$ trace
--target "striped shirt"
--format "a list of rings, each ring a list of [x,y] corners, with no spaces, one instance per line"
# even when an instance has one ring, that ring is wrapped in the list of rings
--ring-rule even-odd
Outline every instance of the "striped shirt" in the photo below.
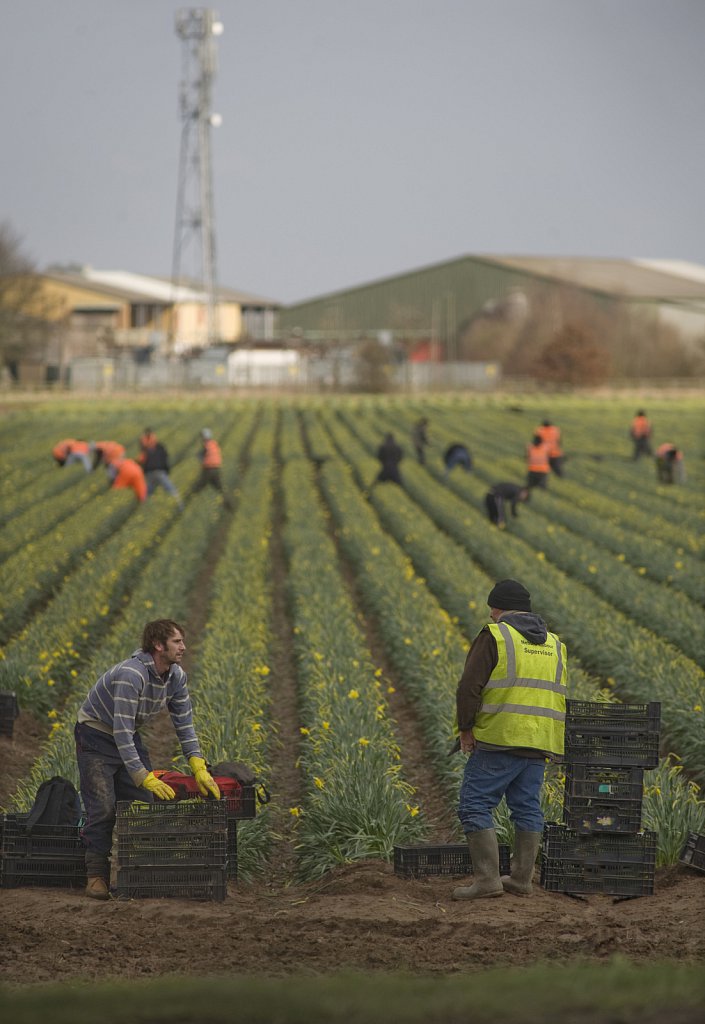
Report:
[[[125,767],[136,784],[140,785],[148,773],[137,752],[134,742],[134,734],[147,722],[167,706],[183,752],[186,758],[202,756],[193,725],[191,700],[188,692],[186,674],[178,664],[171,665],[165,682],[157,672],[152,655],[140,649],[129,658],[107,670],[93,686],[78,713],[78,721],[112,734]]]

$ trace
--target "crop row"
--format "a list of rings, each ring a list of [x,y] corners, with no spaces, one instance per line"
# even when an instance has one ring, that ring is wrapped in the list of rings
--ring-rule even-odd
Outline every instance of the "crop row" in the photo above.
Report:
[[[288,589],[293,617],[302,738],[300,758],[306,795],[297,828],[297,844],[303,876],[318,876],[336,864],[374,855],[390,858],[395,844],[413,842],[422,835],[423,821],[399,759],[399,749],[392,726],[380,667],[375,667],[352,600],[338,566],[338,557],[315,487],[312,464],[305,459],[295,416],[289,411],[282,432],[287,444],[282,450],[284,465],[282,482],[286,515],[284,541],[289,563]],[[315,597],[312,601],[312,584],[315,580]]]

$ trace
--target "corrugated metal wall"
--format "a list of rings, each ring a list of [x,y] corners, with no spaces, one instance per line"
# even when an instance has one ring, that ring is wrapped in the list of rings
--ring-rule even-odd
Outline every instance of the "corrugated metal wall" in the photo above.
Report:
[[[459,259],[283,308],[279,312],[279,334],[285,335],[299,329],[310,337],[321,336],[332,338],[364,333],[373,335],[380,331],[394,331],[398,337],[426,337],[432,335],[444,341],[454,338],[462,324],[480,310],[486,302],[505,298],[512,289],[528,287],[535,277],[473,257],[464,257]]]

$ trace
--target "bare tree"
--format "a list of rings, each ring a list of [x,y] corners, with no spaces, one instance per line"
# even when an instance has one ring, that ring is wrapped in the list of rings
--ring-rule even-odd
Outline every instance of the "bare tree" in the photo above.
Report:
[[[609,352],[603,347],[596,343],[589,333],[581,326],[566,324],[563,328],[556,332],[552,340],[545,345],[540,354],[541,371],[543,379],[556,383],[574,386],[583,385],[593,386],[604,383],[609,377],[610,367]]]
[[[0,366],[6,367],[14,377],[17,371],[17,364],[22,360],[36,358],[45,348],[51,332],[46,303],[42,296],[41,282],[37,276],[35,267],[22,250],[21,241],[6,221],[0,224]]]

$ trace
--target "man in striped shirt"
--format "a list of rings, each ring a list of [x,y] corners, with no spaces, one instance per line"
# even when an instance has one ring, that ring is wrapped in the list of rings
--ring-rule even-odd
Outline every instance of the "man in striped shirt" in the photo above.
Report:
[[[154,798],[166,800],[175,798],[174,790],[153,774],[148,753],[138,731],[165,707],[169,710],[181,747],[203,796],[220,797],[219,788],[207,770],[193,726],[191,702],[187,686],[187,676],[180,664],[186,649],[183,628],[175,621],[163,619],[147,623],[144,628],[141,647],[132,656],[107,670],[93,686],[79,711],[75,732],[81,795],[86,813],[83,840],[86,847],[87,895],[96,899],[108,899],[112,837],[118,800],[151,802]]]

